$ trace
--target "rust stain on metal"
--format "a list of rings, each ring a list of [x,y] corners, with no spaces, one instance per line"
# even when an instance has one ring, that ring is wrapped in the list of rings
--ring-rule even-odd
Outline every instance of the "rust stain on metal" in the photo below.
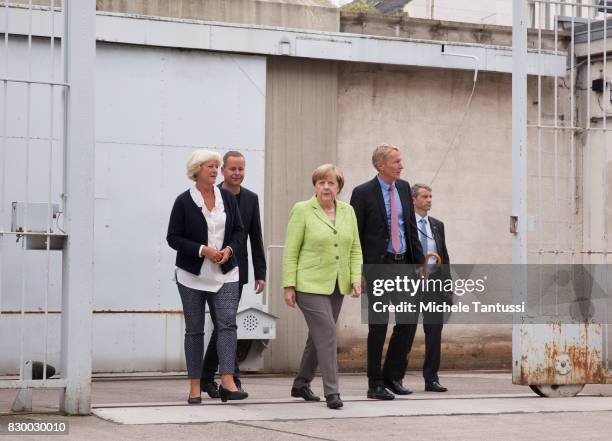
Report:
[[[542,345],[538,343],[538,339],[542,339],[543,335],[533,335],[527,341],[527,350],[521,355],[520,364],[520,378],[521,384],[563,384],[600,383],[603,379],[604,372],[602,360],[602,353],[598,345],[601,333],[601,327],[585,323],[578,326],[576,335],[572,332],[574,328],[566,328],[559,323],[549,324],[545,335],[550,338]]]

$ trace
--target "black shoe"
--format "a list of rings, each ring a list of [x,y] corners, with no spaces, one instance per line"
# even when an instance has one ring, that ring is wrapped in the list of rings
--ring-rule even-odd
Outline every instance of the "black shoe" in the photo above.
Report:
[[[426,382],[425,385],[425,391],[434,392],[446,392],[448,389],[440,384],[438,381],[433,381],[431,382]]]
[[[238,378],[234,377],[234,382],[237,388],[241,391],[243,391],[242,386],[241,380]]]
[[[206,392],[209,396],[211,398],[215,399],[219,398],[219,394],[218,387],[217,383],[214,381],[201,381],[200,386],[200,388],[202,392]]]
[[[236,391],[230,391],[226,389],[220,384],[218,391],[222,402],[225,402],[229,400],[242,400],[248,397],[248,393],[240,390]]]
[[[343,403],[340,398],[339,394],[335,393],[337,394],[330,394],[325,396],[327,405],[328,408],[333,409],[338,409],[342,407],[343,407]]]
[[[189,396],[187,401],[189,405],[190,404],[201,404],[202,400],[200,396],[196,397],[191,397]]]
[[[372,387],[368,389],[367,394],[367,398],[382,400],[392,400],[396,397],[393,394],[386,390],[384,386],[380,385]]]
[[[394,394],[399,395],[408,395],[413,393],[411,390],[404,387],[401,381],[391,381],[385,380],[384,385],[387,389],[391,390]]]
[[[291,393],[291,397],[302,398],[307,401],[311,401],[316,402],[320,401],[320,397],[316,396],[310,388],[309,386],[305,386],[298,388],[292,386]]]

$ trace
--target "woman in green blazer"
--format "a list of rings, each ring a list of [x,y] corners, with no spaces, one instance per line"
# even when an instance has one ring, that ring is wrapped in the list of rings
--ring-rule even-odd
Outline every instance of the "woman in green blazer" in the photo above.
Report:
[[[295,307],[296,302],[303,313],[309,329],[309,333],[298,373],[294,381],[291,393],[292,397],[301,397],[308,401],[319,401],[310,388],[318,364],[321,373],[327,405],[334,410],[343,406],[338,390],[337,371],[336,321],[339,315],[344,295],[351,295],[357,299],[361,293],[361,275],[362,255],[355,213],[350,205],[335,198],[342,189],[345,180],[339,169],[331,164],[324,164],[314,171],[312,178],[315,194],[311,199],[296,203],[290,214],[286,234],[283,264],[283,281],[285,300],[288,306]]]

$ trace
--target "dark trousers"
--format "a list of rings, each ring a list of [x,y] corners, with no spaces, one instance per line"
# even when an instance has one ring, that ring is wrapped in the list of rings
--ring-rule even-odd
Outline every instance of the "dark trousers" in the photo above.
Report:
[[[417,326],[416,321],[412,320],[402,323],[396,321],[390,338],[384,363],[381,370],[381,363],[384,345],[388,327],[388,323],[383,323],[369,324],[367,343],[367,374],[369,387],[373,387],[379,385],[383,385],[385,380],[396,381],[402,380],[405,374],[407,366],[407,356],[412,346]],[[385,259],[384,264],[406,264],[405,260],[397,261],[390,259]]]
[[[423,375],[425,382],[429,383],[435,381],[439,381],[438,376],[438,372],[440,364],[441,354],[441,337],[443,325],[439,323],[428,324],[424,322],[423,327],[425,335],[425,356],[423,366]]]
[[[238,282],[224,283],[218,292],[210,292],[193,289],[177,283],[183,306],[183,312],[185,320],[185,328],[184,347],[188,374],[188,378],[193,379],[200,378],[203,363],[205,306],[208,301],[210,310],[215,312],[213,320],[219,335],[218,339],[221,343],[219,347],[219,369],[221,373],[233,373],[234,369],[236,349],[236,313],[239,299]]]
[[[201,382],[213,382],[219,363],[219,359],[217,349],[217,328],[215,325],[204,357],[201,378]],[[234,381],[240,383],[240,374],[237,355],[236,353],[234,371]],[[215,311],[209,302],[209,310],[213,324],[216,323]],[[241,299],[241,297],[244,284],[239,284],[239,294]]]
[[[426,383],[435,381],[439,381],[438,376],[438,372],[440,364],[441,354],[441,339],[444,317],[444,313],[434,312],[423,312],[423,328],[425,336],[425,355],[423,365],[423,376]],[[434,294],[433,300],[439,303],[445,302],[441,296]],[[421,296],[421,302],[428,300]]]

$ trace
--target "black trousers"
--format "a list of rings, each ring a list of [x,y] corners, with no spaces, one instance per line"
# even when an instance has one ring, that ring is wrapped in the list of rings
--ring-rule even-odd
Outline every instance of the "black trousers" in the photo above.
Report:
[[[441,338],[444,320],[444,314],[439,312],[423,312],[423,328],[425,336],[425,354],[422,371],[423,376],[426,383],[435,381],[439,381],[438,373],[441,357]],[[434,301],[439,304],[447,302],[445,298],[441,293],[434,292],[426,295],[422,293],[420,296],[420,302]],[[440,274],[430,274],[429,278],[435,280],[444,280],[444,278],[440,278]]]
[[[438,371],[440,366],[441,352],[441,337],[443,325],[440,323],[425,323],[426,317],[424,317],[423,327],[425,335],[425,356],[423,366],[423,375],[425,382],[429,383],[435,381],[439,381],[438,376]]]
[[[202,382],[213,382],[219,363],[219,359],[217,349],[217,329],[215,325],[203,360],[201,379]],[[236,353],[234,371],[234,381],[240,382],[240,374],[237,355]],[[213,324],[216,320],[214,308],[209,306],[209,310]],[[239,284],[239,294],[241,299],[241,297],[244,284]]]
[[[367,368],[368,384],[370,388],[379,385],[383,385],[385,380],[396,381],[402,380],[405,374],[407,366],[407,356],[412,346],[417,327],[417,323],[414,319],[402,324],[396,320],[389,342],[383,366],[381,367],[382,354],[388,327],[388,323],[383,323],[369,324],[367,343]],[[407,264],[404,260],[398,261],[390,259],[385,259],[384,264]]]

